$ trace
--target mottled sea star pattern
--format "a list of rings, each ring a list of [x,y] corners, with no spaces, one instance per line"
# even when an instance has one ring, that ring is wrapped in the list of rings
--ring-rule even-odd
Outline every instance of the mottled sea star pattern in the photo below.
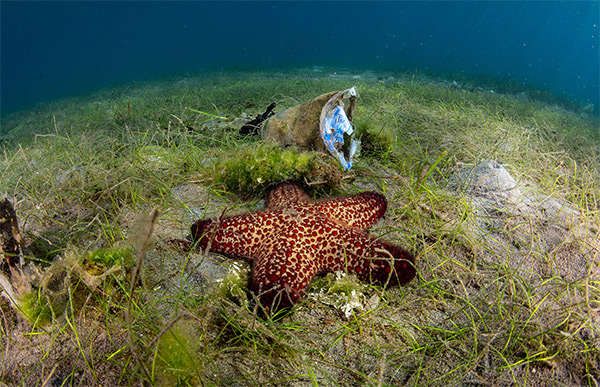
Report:
[[[344,271],[355,274],[362,280],[382,285],[395,286],[407,283],[415,277],[414,257],[400,246],[368,236],[364,231],[382,218],[387,209],[387,201],[382,194],[375,192],[365,192],[349,196],[317,201],[311,201],[306,193],[294,183],[282,183],[268,194],[265,210],[219,219],[200,220],[191,226],[192,236],[201,248],[235,257],[242,257],[253,261],[251,290],[258,295],[267,312],[291,306],[303,297],[308,284],[316,274],[324,272]]]

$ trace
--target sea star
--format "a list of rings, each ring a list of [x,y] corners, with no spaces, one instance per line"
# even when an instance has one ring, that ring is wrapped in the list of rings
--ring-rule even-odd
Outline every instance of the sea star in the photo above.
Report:
[[[355,274],[362,280],[384,285],[396,285],[408,283],[415,275],[414,257],[403,248],[382,240],[371,237],[363,232],[383,217],[387,209],[387,201],[382,194],[375,192],[365,192],[344,197],[318,201],[311,201],[306,193],[294,183],[283,183],[272,190],[267,197],[265,210],[217,219],[200,220],[191,226],[192,236],[200,247],[230,256],[247,258],[253,261],[251,290],[258,295],[267,312],[290,307],[304,296],[306,287],[316,274],[343,270]]]

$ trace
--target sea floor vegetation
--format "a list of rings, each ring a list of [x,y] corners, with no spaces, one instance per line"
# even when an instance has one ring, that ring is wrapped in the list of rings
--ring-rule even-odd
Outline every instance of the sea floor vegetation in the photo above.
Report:
[[[128,84],[86,96],[45,104],[3,118],[0,130],[0,189],[14,204],[24,242],[26,263],[21,276],[12,279],[12,290],[0,298],[0,385],[45,386],[256,386],[599,386],[600,374],[600,122],[587,111],[519,88],[495,89],[464,80],[448,80],[416,74],[337,71],[318,68],[288,72],[223,72]],[[190,224],[200,218],[259,210],[270,187],[287,180],[299,181],[314,199],[375,189],[386,194],[389,212],[369,233],[406,247],[416,256],[417,278],[404,287],[386,289],[361,282],[342,272],[318,276],[309,287],[309,295],[286,315],[264,316],[248,292],[249,263],[211,253],[182,250],[167,240],[188,237]],[[363,149],[347,173],[328,155],[239,136],[238,129],[275,101],[277,112],[329,91],[353,87],[361,94],[353,118]]]

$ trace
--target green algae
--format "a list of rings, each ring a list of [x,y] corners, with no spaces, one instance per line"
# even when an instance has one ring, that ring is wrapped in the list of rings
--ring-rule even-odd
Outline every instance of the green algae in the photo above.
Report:
[[[314,151],[304,152],[294,147],[283,148],[275,144],[262,142],[257,144],[250,144],[231,151],[219,152],[211,160],[210,166],[203,171],[205,178],[213,184],[231,192],[237,193],[247,197],[262,194],[266,189],[284,181],[299,181],[305,184],[316,183],[327,186],[335,186],[343,178],[343,173],[334,160],[323,154]]]

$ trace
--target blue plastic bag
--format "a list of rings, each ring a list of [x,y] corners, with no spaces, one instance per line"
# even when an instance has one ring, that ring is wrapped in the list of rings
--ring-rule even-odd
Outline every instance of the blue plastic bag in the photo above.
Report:
[[[320,119],[320,127],[321,137],[326,147],[339,161],[345,170],[349,170],[352,166],[352,160],[359,147],[360,142],[354,139],[354,130],[351,122],[346,113],[347,108],[351,113],[358,95],[356,90],[353,86],[352,88],[335,94],[326,104],[323,108]],[[344,100],[348,101],[348,107],[345,107]]]

